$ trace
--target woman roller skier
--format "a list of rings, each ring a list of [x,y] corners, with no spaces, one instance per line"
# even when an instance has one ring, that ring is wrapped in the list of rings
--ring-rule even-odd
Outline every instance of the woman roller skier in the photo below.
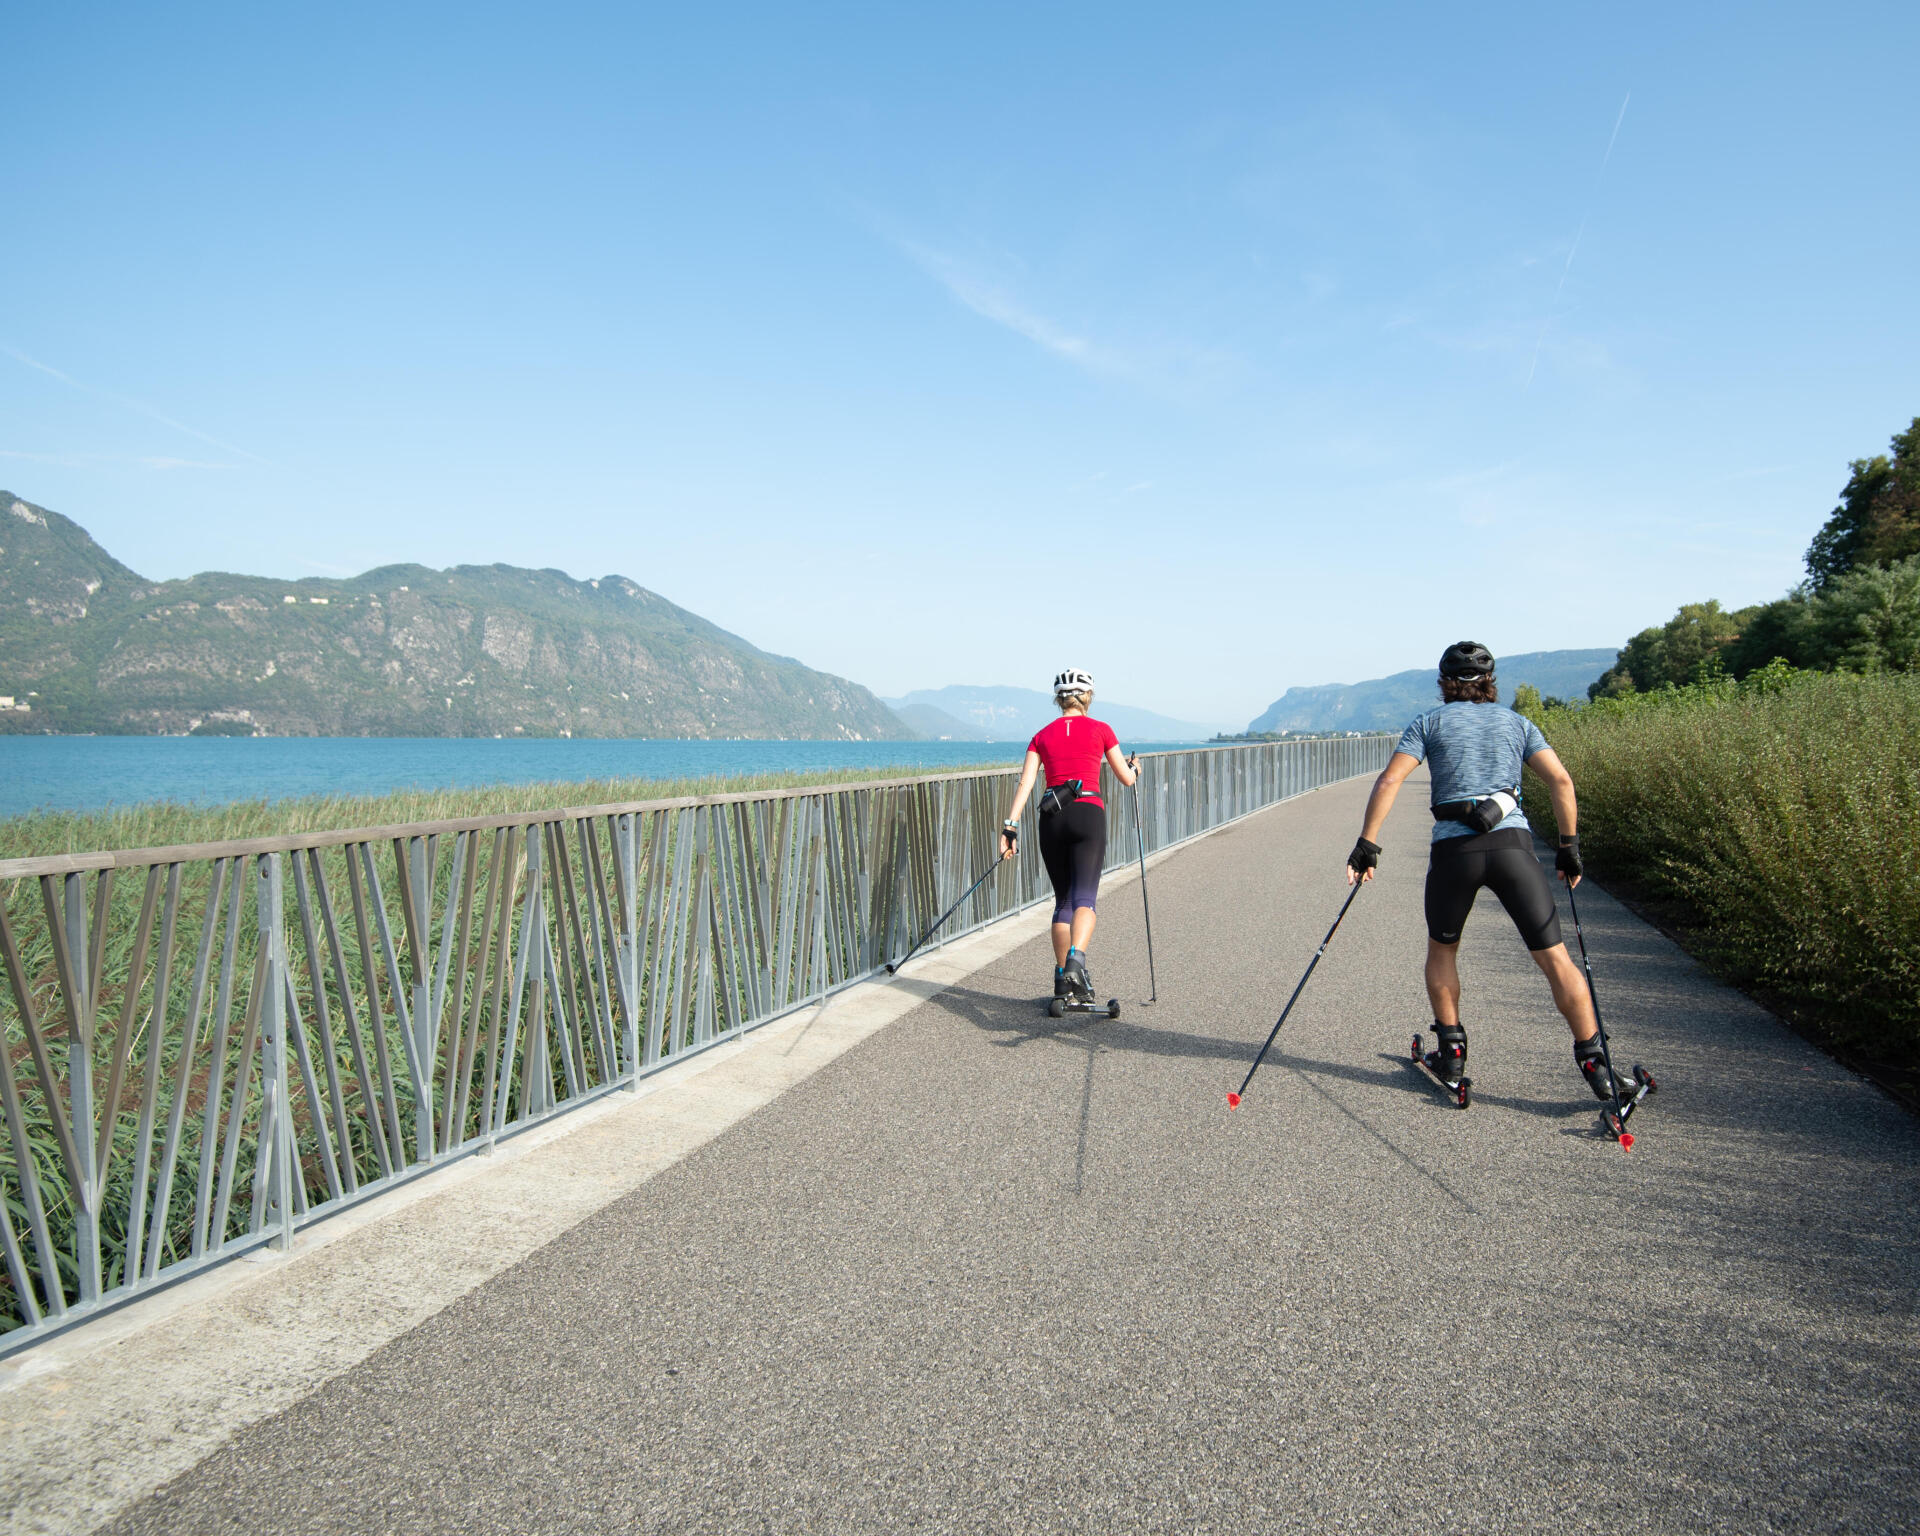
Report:
[[[1054,997],[1090,1006],[1094,993],[1086,963],[1086,949],[1095,927],[1097,894],[1106,845],[1106,813],[1099,789],[1103,759],[1123,785],[1132,786],[1137,778],[1132,761],[1122,755],[1112,728],[1087,714],[1094,695],[1094,680],[1087,671],[1070,668],[1057,675],[1052,690],[1060,715],[1031,738],[1019,783],[1002,830],[1003,858],[1012,859],[1016,850],[1019,814],[1032,791],[1037,775],[1044,771],[1038,833],[1041,853],[1057,898],[1051,933],[1056,960]]]
[[[1522,764],[1546,783],[1561,833],[1555,866],[1561,878],[1576,888],[1582,876],[1574,782],[1534,722],[1498,704],[1494,657],[1476,642],[1450,645],[1440,660],[1438,681],[1443,704],[1411,722],[1369,796],[1361,833],[1348,860],[1347,883],[1373,880],[1381,851],[1377,840],[1404,780],[1423,760],[1430,766],[1433,831],[1424,907],[1430,941],[1424,975],[1440,1046],[1428,1060],[1442,1081],[1458,1092],[1467,1061],[1467,1035],[1461,1024],[1458,945],[1476,894],[1484,885],[1496,893],[1551,987],[1554,1002],[1572,1031],[1574,1059],[1598,1099],[1617,1099],[1591,997],[1564,944],[1553,892],[1533,852],[1531,828],[1519,806]],[[1637,1084],[1622,1082],[1620,1098],[1633,1098]]]

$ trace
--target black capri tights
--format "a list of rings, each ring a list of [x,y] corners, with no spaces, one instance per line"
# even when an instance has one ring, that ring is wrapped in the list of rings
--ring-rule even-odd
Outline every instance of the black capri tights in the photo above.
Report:
[[[1425,890],[1425,913],[1430,939],[1444,945],[1458,944],[1476,895],[1483,886],[1492,889],[1515,924],[1530,952],[1549,949],[1563,942],[1553,889],[1533,850],[1530,832],[1518,828],[1474,836],[1445,839],[1433,844]]]
[[[1077,800],[1058,811],[1039,817],[1039,842],[1042,858],[1056,894],[1054,924],[1070,924],[1076,908],[1097,909],[1097,895],[1107,838],[1106,814],[1103,807]]]

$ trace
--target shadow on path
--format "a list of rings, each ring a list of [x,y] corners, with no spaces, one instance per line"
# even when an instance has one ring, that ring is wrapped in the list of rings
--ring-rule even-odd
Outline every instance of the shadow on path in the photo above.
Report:
[[[1045,997],[1028,1001],[957,985],[940,994],[933,1003],[986,1031],[1007,1037],[992,1042],[1002,1048],[1013,1049],[1040,1042],[1097,1039],[1102,1049],[1207,1060],[1249,1061],[1258,1042],[1194,1034],[1131,1021],[1124,1012],[1117,1021],[1100,1014],[1070,1014],[1056,1021],[1047,1014]]]
[[[1390,1064],[1392,1070],[1373,1070],[1346,1063],[1287,1058],[1300,1071],[1399,1090],[1430,1101],[1435,1107],[1460,1112],[1449,1099],[1443,1097],[1429,1076],[1407,1056],[1380,1053],[1376,1059]],[[1472,1104],[1504,1108],[1547,1119],[1570,1119],[1585,1113],[1588,1105],[1580,1099],[1544,1100],[1487,1092],[1476,1084],[1471,1094]]]
[[[1315,1074],[1305,1070],[1295,1060],[1277,1057],[1272,1064],[1290,1069],[1297,1078],[1407,1166],[1413,1169],[1462,1208],[1475,1215],[1482,1214],[1471,1202],[1363,1116],[1357,1113],[1315,1079]],[[1362,1080],[1373,1079],[1375,1074],[1360,1074]]]
[[[1079,1195],[1084,1193],[1084,1177],[1096,1059],[1104,1049],[1096,1040],[1089,1037],[1082,1040],[1087,1050],[1077,1137],[1074,1193]]]

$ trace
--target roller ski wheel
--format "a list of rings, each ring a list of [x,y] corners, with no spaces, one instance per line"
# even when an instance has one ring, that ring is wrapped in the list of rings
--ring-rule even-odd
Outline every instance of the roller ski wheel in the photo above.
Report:
[[[1631,1150],[1637,1140],[1628,1125],[1631,1116],[1646,1098],[1657,1090],[1657,1081],[1644,1067],[1636,1063],[1632,1068],[1632,1092],[1626,1092],[1626,1083],[1621,1084],[1622,1094],[1619,1106],[1608,1104],[1602,1109],[1602,1122],[1607,1134],[1625,1150]]]
[[[1051,1000],[1048,1006],[1049,1017],[1060,1018],[1069,1013],[1078,1014],[1099,1014],[1113,1020],[1121,1018],[1121,1004],[1119,999],[1111,998],[1102,1003],[1076,997],[1062,997]]]
[[[1424,1035],[1417,1033],[1412,1036],[1410,1056],[1411,1064],[1420,1069],[1437,1084],[1458,1109],[1465,1110],[1471,1106],[1471,1079],[1463,1076],[1455,1083],[1448,1082],[1441,1072],[1438,1052],[1425,1050]]]

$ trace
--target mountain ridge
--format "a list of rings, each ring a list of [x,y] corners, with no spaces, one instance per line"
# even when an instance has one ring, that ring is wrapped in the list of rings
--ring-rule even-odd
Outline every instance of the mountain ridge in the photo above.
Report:
[[[1291,687],[1248,726],[1248,732],[1401,729],[1414,716],[1438,704],[1435,667],[1428,666],[1356,683]],[[1585,698],[1587,685],[1614,664],[1617,648],[1520,653],[1496,660],[1501,700],[1510,703],[1516,688],[1530,684],[1549,696]]]
[[[153,582],[116,560],[77,521],[0,491],[0,696],[12,693],[17,707],[0,713],[0,731],[317,735],[906,738],[914,733],[866,688],[763,650],[623,576],[576,580],[564,572],[502,565],[387,565],[352,577],[281,580],[218,571]]]
[[[917,689],[897,698],[882,700],[895,710],[930,709],[956,721],[972,734],[957,739],[1023,741],[1057,715],[1050,693],[1004,685],[948,685],[938,689]],[[1215,734],[1219,727],[1177,720],[1140,707],[1102,700],[1097,696],[1092,713],[1109,724],[1123,741],[1142,742],[1203,741]]]

